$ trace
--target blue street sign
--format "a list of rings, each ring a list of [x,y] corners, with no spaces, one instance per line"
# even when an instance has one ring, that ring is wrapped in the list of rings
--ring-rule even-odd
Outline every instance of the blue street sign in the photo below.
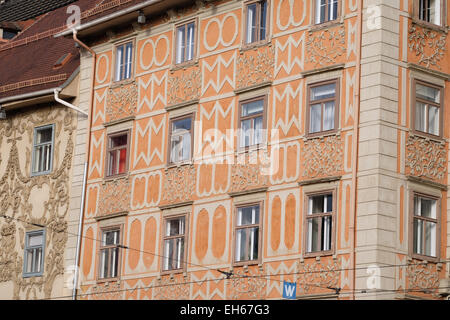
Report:
[[[284,281],[283,284],[283,298],[288,299],[296,299],[296,288],[297,284]]]

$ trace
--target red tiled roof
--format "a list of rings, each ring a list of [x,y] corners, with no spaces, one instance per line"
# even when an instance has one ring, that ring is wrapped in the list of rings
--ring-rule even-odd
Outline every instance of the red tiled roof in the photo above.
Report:
[[[73,39],[61,37],[55,38],[52,36],[65,28],[66,21],[69,16],[66,11],[68,6],[46,13],[15,38],[5,44],[0,44],[0,99],[57,87],[63,84],[75,71],[79,66],[80,62],[79,49],[75,47]],[[79,0],[74,3],[79,6],[83,11],[92,8],[103,0]],[[55,68],[55,63],[63,56],[68,53],[72,55],[60,68]]]

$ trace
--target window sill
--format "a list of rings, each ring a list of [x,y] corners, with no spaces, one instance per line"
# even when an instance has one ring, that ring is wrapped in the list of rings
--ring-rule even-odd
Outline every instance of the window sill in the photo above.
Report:
[[[304,256],[305,259],[309,258],[313,258],[320,259],[321,257],[334,256],[334,252],[331,250],[327,251],[325,251],[311,252],[305,253]]]
[[[242,54],[247,51],[255,50],[262,47],[266,46],[270,47],[272,46],[271,39],[267,39],[267,40],[255,42],[247,44],[244,43],[242,44],[240,49],[239,50],[240,54]]]
[[[439,32],[448,33],[448,27],[443,26],[424,21],[417,18],[413,18],[412,20],[412,24],[415,25],[431,30]]]
[[[118,81],[112,81],[112,82],[109,87],[109,89],[115,89],[119,87],[125,86],[131,84],[135,82],[135,79],[133,75],[131,78],[126,79]]]
[[[192,160],[188,160],[188,161],[179,162],[175,163],[169,163],[167,164],[165,169],[167,170],[175,168],[188,166],[193,165],[193,161]]]
[[[109,285],[109,282],[116,283],[114,282],[120,283],[120,279],[119,276],[117,277],[111,278],[107,278],[97,279],[96,282],[98,284],[102,284]]]
[[[30,176],[31,178],[36,177],[42,176],[45,175],[49,175],[53,172],[51,170],[49,171],[41,172],[31,173]]]
[[[332,136],[340,137],[341,132],[339,131],[341,130],[335,130],[331,131],[323,132],[319,132],[311,134],[307,134],[303,139],[305,141],[317,139],[323,139]]]
[[[338,26],[344,26],[344,22],[342,17],[340,17],[334,20],[325,22],[318,24],[313,24],[309,26],[308,31],[309,32],[313,32],[320,31],[325,29],[329,29]]]
[[[170,69],[171,74],[172,73],[176,71],[184,69],[185,70],[191,67],[198,66],[199,64],[198,59],[194,59],[191,61],[189,61],[177,64],[173,64]]]
[[[162,270],[160,273],[161,276],[172,276],[186,273],[186,270],[184,269],[175,269],[171,270]]]
[[[250,260],[252,261],[247,261],[235,262],[233,263],[233,267],[243,267],[256,266],[261,264],[262,263],[258,260]]]
[[[428,262],[438,264],[440,259],[437,257],[428,256],[416,254],[411,254],[411,257],[412,259],[421,260],[418,264],[422,264],[427,265]],[[413,265],[415,264],[414,261],[407,261],[410,262],[412,266]]]
[[[260,144],[243,147],[238,147],[236,154],[238,156],[245,154],[250,154],[250,153],[259,151],[263,150],[267,150],[268,147],[266,143],[262,143]]]
[[[39,277],[43,277],[43,273],[32,273],[28,274],[23,274],[23,276],[21,277],[26,278]]]
[[[117,175],[109,176],[104,177],[103,182],[103,184],[113,181],[118,180],[128,179],[129,177],[129,173],[127,172],[122,174]]]
[[[425,140],[430,141],[444,145],[445,145],[445,139],[439,136],[434,135],[423,132],[418,131],[414,130],[411,130],[409,135],[412,137],[416,137],[421,138]]]

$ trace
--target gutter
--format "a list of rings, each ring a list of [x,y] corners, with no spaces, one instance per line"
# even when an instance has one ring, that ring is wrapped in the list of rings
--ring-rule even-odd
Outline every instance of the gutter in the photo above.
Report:
[[[76,111],[85,115],[86,116],[88,116],[88,113],[69,103],[59,98],[59,91],[60,93],[61,89],[54,89],[54,95],[55,101],[68,107]]]
[[[78,230],[77,241],[76,255],[75,260],[76,270],[74,279],[72,296],[72,300],[76,300],[77,294],[78,277],[80,270],[80,260],[82,240],[81,237],[83,230],[83,222],[85,202],[86,195],[87,177],[87,173],[88,165],[90,154],[90,136],[92,124],[92,117],[94,101],[95,72],[96,68],[96,54],[94,50],[93,50],[77,38],[77,30],[73,29],[71,31],[73,35],[73,40],[81,46],[91,53],[93,61],[92,60],[91,77],[92,81],[91,86],[90,102],[88,116],[87,136],[86,151],[86,158],[84,166],[84,171],[82,191],[82,196],[80,206],[80,213]]]
[[[86,29],[119,17],[139,10],[148,6],[163,2],[165,0],[148,0],[133,6],[116,12],[100,18],[75,27],[75,29],[69,29],[60,33],[54,35],[55,38],[63,36],[67,36],[76,31],[81,31]]]

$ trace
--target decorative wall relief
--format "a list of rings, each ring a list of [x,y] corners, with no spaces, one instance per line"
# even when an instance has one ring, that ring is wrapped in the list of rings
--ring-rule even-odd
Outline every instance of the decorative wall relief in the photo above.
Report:
[[[120,282],[111,282],[107,283],[93,286],[91,292],[86,296],[88,299],[95,300],[121,300],[123,295],[122,286]]]
[[[438,290],[440,280],[439,279],[439,273],[436,264],[424,263],[421,261],[414,260],[410,262],[406,268],[406,273],[407,279],[408,289],[415,289],[422,290],[427,293],[432,293],[436,294]]]
[[[239,55],[236,62],[237,66],[237,89],[243,88],[273,80],[274,62],[274,50],[272,46],[265,46],[265,47],[258,49],[255,54],[255,50],[249,50],[244,52]]]
[[[0,220],[0,247],[0,282],[12,281],[13,285],[12,299],[23,299],[50,298],[56,277],[64,274],[64,255],[67,239],[67,216],[69,208],[69,194],[70,174],[74,145],[73,141],[74,123],[74,113],[66,109],[50,107],[44,107],[26,112],[19,113],[2,121],[1,126],[2,137],[1,146],[3,150],[10,148],[6,166],[0,177],[0,200],[1,212],[13,218],[4,218]],[[25,164],[26,171],[31,168],[30,160],[32,151],[34,128],[50,123],[55,124],[55,148],[52,173],[31,177],[29,171],[24,174],[21,164]],[[23,254],[25,246],[25,233],[31,223],[44,226],[46,231],[46,239],[44,269],[43,276],[39,277],[23,278]],[[36,194],[41,190],[46,190],[42,196],[45,200],[39,210],[40,217],[32,216]],[[62,136],[67,142],[65,149],[61,150]]]
[[[230,192],[238,192],[257,188],[267,186],[269,176],[265,172],[266,167],[267,169],[271,165],[266,162],[270,160],[266,154],[261,151],[259,152],[252,152],[248,155],[244,155],[243,157],[238,156],[237,163],[232,165],[231,176],[231,187]]]
[[[246,269],[240,270],[235,269],[231,278],[227,280],[227,299],[233,300],[240,299],[264,299],[266,295],[266,288],[268,277],[264,277],[264,271],[259,268],[254,268],[250,269]]]
[[[320,176],[330,176],[337,175],[342,171],[343,165],[343,151],[342,142],[339,136],[330,136],[328,137],[307,140],[304,145],[304,162],[303,160],[304,169],[303,176],[305,177],[314,178]]]
[[[163,200],[169,202],[180,202],[187,201],[191,200],[193,194],[195,190],[195,186],[196,168],[192,165],[184,165],[165,169],[164,183],[163,192]]]
[[[193,67],[186,70],[180,70],[176,71],[169,76],[168,85],[168,105],[173,105],[188,101],[199,99],[200,95],[201,85],[201,73],[199,67]]]
[[[446,162],[447,160],[445,146],[443,143],[435,142],[425,138],[409,135],[406,145],[406,167],[409,168],[411,174],[419,177],[423,177],[440,180],[446,175]]]
[[[341,262],[330,258],[327,262],[315,260],[311,264],[303,261],[298,264],[297,269],[298,277],[297,282],[300,294],[309,294],[315,291],[330,288],[339,288]]]
[[[331,64],[335,64],[338,58],[346,54],[346,45],[345,43],[346,33],[344,25],[334,29],[326,29],[318,31],[309,31],[306,45],[307,57],[307,61],[313,63],[314,65],[323,67]]]
[[[124,84],[116,88],[110,88],[108,91],[106,111],[106,122],[110,122],[114,121],[131,116],[135,115],[137,105],[138,91],[137,83],[133,82],[128,84]]]
[[[408,46],[411,52],[413,52],[419,59],[418,63],[423,65],[427,68],[434,66],[440,69],[442,68],[439,64],[441,60],[444,56],[447,35],[442,32],[442,33],[413,25],[409,29],[409,36],[408,38],[409,42]]]
[[[106,181],[102,186],[100,191],[99,210],[98,208],[99,216],[106,215],[114,213],[126,212],[130,210],[130,195],[131,191],[130,186],[130,180],[127,178],[119,178],[114,180]]]
[[[154,282],[155,287],[154,292],[154,299],[161,300],[186,300],[190,299],[190,283],[189,285],[190,278],[181,276],[173,277],[168,276],[164,276]]]

